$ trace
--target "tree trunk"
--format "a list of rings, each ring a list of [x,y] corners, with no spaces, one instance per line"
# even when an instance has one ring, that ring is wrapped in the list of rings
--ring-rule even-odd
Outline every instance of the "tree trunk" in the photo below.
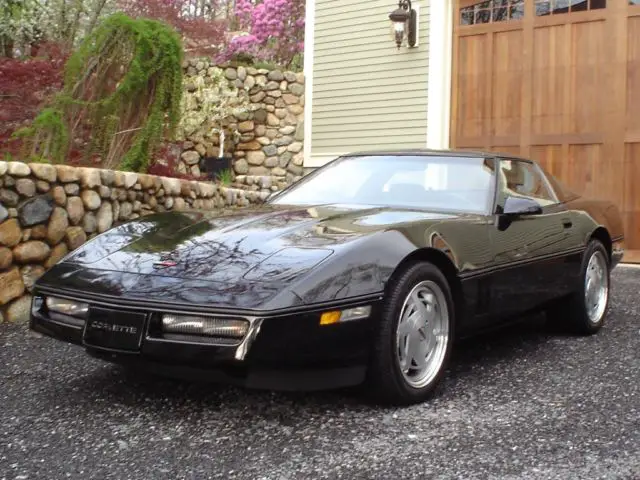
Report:
[[[5,35],[5,36],[2,37],[2,42],[3,56],[7,57],[8,58],[13,58],[14,52],[14,40]]]

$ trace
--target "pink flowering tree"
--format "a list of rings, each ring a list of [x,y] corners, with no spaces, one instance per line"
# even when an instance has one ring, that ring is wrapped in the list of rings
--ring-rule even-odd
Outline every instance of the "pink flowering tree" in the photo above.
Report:
[[[300,60],[304,48],[305,0],[237,0],[236,7],[236,15],[237,27],[242,33],[232,38],[220,60],[225,61],[235,58],[248,58],[254,61],[274,63],[281,66],[290,67],[295,62]]]

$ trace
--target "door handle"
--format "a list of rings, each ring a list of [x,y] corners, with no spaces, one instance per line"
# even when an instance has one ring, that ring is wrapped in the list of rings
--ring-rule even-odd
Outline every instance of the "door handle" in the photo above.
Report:
[[[562,222],[564,228],[567,229],[572,227],[572,221],[568,219],[563,219]]]

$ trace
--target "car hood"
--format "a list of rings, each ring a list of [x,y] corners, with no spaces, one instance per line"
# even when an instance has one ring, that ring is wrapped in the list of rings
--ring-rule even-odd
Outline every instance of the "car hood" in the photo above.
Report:
[[[219,308],[237,311],[266,312],[378,293],[387,277],[404,256],[425,242],[425,229],[459,216],[434,212],[361,205],[325,205],[313,207],[287,207],[267,204],[250,209],[236,210],[222,215],[218,212],[172,212],[150,215],[118,226],[84,244],[49,270],[36,283],[34,293],[63,294],[125,306],[146,303],[161,306],[203,309]]]
[[[228,283],[242,279],[257,282],[293,280],[332,255],[337,250],[364,237],[399,224],[418,221],[439,221],[454,216],[440,213],[372,206],[332,205],[299,208],[265,205],[258,208],[248,209],[220,215],[213,212],[170,212],[142,218],[125,224],[97,237],[64,259],[63,263],[86,267],[92,270],[103,270]]]

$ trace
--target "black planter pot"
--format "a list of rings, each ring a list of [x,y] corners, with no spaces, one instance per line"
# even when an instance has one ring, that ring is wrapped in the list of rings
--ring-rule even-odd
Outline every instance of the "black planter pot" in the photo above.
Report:
[[[232,168],[232,156],[225,156],[223,157],[204,157],[201,162],[201,171],[203,171],[208,179],[214,179],[219,172]]]

